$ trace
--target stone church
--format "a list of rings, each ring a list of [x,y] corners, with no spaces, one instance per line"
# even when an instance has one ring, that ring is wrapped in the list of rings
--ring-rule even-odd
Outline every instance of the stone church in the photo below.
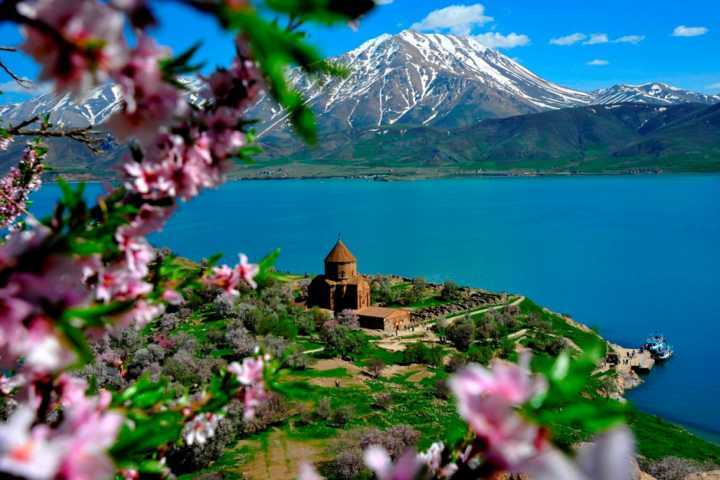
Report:
[[[370,285],[357,271],[357,260],[340,239],[326,257],[324,262],[326,274],[315,277],[310,284],[308,294],[308,305],[320,307],[337,312],[347,309],[360,310],[370,306]]]
[[[342,241],[339,240],[325,258],[324,265],[325,273],[315,277],[309,285],[307,306],[312,307],[318,307],[337,312],[348,309],[356,311],[359,318],[360,324],[363,328],[384,330],[390,332],[396,332],[411,326],[411,316],[408,310],[377,307],[371,306],[371,291],[369,283],[357,270],[357,260]]]

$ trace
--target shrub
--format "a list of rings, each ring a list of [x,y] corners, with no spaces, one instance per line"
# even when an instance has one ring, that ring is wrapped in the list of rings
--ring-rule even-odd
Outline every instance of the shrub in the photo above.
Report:
[[[362,478],[372,478],[370,472],[365,469],[363,458],[363,450],[371,445],[379,445],[386,449],[393,459],[397,458],[410,448],[414,446],[419,438],[419,433],[408,426],[401,425],[393,427],[385,432],[375,429],[353,430],[342,435],[332,444],[331,451],[335,452],[335,458],[323,466],[321,471],[326,477],[346,480]]]
[[[372,377],[377,378],[379,377],[381,373],[385,366],[385,362],[380,358],[374,357],[369,359],[367,363],[367,367],[368,371]]]
[[[657,480],[683,480],[688,476],[695,473],[720,469],[720,465],[702,464],[691,460],[675,457],[666,457],[658,461],[644,462],[642,466],[644,471],[652,476]]]
[[[166,360],[162,368],[162,373],[168,376],[183,385],[192,387],[199,386],[209,381],[212,375],[213,368],[221,361],[216,359],[206,358],[201,361],[191,353],[187,351],[181,350]]]
[[[457,371],[467,364],[466,357],[461,354],[457,353],[450,356],[448,363],[445,367],[448,372],[455,372]],[[471,349],[475,347],[473,346]]]
[[[443,285],[440,294],[440,298],[445,301],[455,302],[461,300],[463,296],[463,291],[455,282],[451,281],[446,281]]]
[[[332,412],[332,408],[330,400],[327,398],[323,398],[319,400],[319,401],[316,407],[316,416],[322,420],[327,420],[331,418]]]
[[[245,327],[242,323],[238,322],[237,324],[233,324],[224,334],[224,343],[233,350],[234,357],[242,358],[252,354],[257,346],[257,342],[255,338]]]
[[[374,396],[372,406],[374,408],[382,410],[388,410],[392,403],[392,398],[390,394],[385,392],[382,392]]]
[[[442,348],[438,347],[429,347],[421,342],[415,342],[407,347],[403,352],[402,363],[407,364],[418,363],[433,366],[441,366],[443,362],[444,353]]]
[[[356,314],[354,310],[346,309],[336,314],[335,319],[339,324],[354,330],[360,329],[359,318],[357,314]]]
[[[544,352],[553,357],[557,356],[567,347],[564,339],[560,337],[541,334],[542,335],[535,335],[527,341],[526,346],[538,352]]]
[[[368,341],[365,335],[360,331],[354,331],[345,326],[341,325],[334,321],[328,321],[323,326],[320,333],[320,339],[326,346],[327,352],[333,355],[341,357],[346,359],[356,355],[362,354],[367,349]]]
[[[444,400],[448,400],[450,397],[450,390],[448,385],[446,381],[441,379],[436,382],[434,387],[434,391],[433,393],[436,398]]]
[[[348,405],[345,405],[333,410],[330,420],[330,425],[338,428],[342,428],[346,426],[350,421],[354,414],[354,410],[352,406]]]
[[[289,339],[293,339],[297,337],[298,331],[297,327],[291,318],[273,313],[265,313],[260,319],[256,327],[256,333],[259,335],[272,335]]]
[[[371,286],[371,294],[375,301],[381,304],[386,305],[397,303],[398,299],[398,292],[392,288],[392,285],[388,278],[380,278],[372,281]]]
[[[490,345],[482,344],[474,344],[469,348],[467,355],[468,360],[472,362],[481,364],[486,365],[491,361],[494,356],[496,349]]]
[[[249,434],[256,433],[264,430],[269,426],[279,423],[287,419],[289,415],[289,408],[285,400],[280,396],[274,393],[270,392],[267,399],[262,403],[256,411],[253,419],[242,423],[242,433]]]
[[[450,325],[447,330],[447,339],[459,350],[466,352],[475,337],[475,326],[471,319],[465,318],[457,321]]]

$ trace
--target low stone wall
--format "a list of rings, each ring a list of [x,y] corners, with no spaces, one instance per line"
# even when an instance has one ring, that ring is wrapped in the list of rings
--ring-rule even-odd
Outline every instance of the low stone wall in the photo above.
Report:
[[[504,295],[487,292],[479,291],[473,291],[468,294],[462,300],[452,303],[423,308],[412,312],[412,322],[418,324],[455,314],[458,314],[481,308],[485,306],[501,303]]]

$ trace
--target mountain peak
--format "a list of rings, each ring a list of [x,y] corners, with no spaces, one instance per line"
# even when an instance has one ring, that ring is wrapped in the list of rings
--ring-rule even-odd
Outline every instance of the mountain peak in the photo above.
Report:
[[[608,104],[628,102],[653,104],[662,105],[669,105],[681,103],[693,103],[712,104],[720,102],[720,95],[711,95],[685,90],[668,84],[663,82],[648,82],[639,85],[619,84],[593,92],[596,97],[595,103],[602,104]]]

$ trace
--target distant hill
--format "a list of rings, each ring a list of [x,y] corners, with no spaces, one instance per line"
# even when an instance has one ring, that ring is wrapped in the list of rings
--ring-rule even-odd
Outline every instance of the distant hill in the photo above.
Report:
[[[405,127],[400,125],[367,131],[355,135],[339,134],[327,136],[319,149],[306,148],[287,155],[286,161],[309,163],[406,166],[451,166],[497,170],[522,169],[595,171],[614,171],[641,168],[658,168],[677,171],[699,171],[720,170],[720,105],[688,104],[662,106],[643,104],[619,104],[613,105],[580,107],[498,119],[483,120],[474,126],[451,130],[428,127]],[[283,153],[277,148],[268,155],[276,157]]]

